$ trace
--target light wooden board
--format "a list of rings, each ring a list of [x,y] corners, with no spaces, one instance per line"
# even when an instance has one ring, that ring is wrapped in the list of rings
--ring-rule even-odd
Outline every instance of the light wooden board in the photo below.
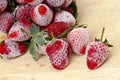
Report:
[[[78,56],[74,54],[71,56],[71,60],[69,66],[65,69],[61,71],[60,71],[53,69],[48,60],[45,56],[40,59],[40,60],[36,62],[32,59],[30,54],[29,53],[29,52],[22,56],[18,58],[10,60],[0,59],[0,80],[120,80],[120,0],[77,0],[77,3],[79,12],[78,23],[81,24],[87,24],[88,26],[88,30],[91,35],[91,40],[95,39],[93,38],[95,37],[99,37],[102,29],[104,27],[106,28],[105,35],[105,37],[115,46],[112,48],[110,48],[110,52],[108,60],[99,68],[95,70],[92,71],[87,68],[86,64],[86,60],[85,56]]]

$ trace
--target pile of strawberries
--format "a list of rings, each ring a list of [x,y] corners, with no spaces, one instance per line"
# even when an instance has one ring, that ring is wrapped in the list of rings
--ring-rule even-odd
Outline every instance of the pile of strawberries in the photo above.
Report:
[[[67,67],[70,61],[70,52],[74,53],[78,55],[85,55],[86,53],[86,59],[88,68],[91,69],[95,69],[97,68],[107,59],[108,55],[108,47],[112,47],[112,45],[108,43],[108,41],[106,38],[103,42],[102,39],[103,39],[104,27],[102,34],[101,39],[95,39],[95,41],[91,42],[90,39],[90,35],[88,31],[87,30],[85,25],[82,25],[78,26],[76,22],[77,12],[77,7],[74,0],[0,0],[0,31],[3,35],[4,36],[0,35],[0,56],[8,59],[15,58],[22,55],[26,53],[27,49],[29,49],[30,53],[33,57],[36,60],[40,59],[42,55],[46,55],[55,69],[61,70]]]

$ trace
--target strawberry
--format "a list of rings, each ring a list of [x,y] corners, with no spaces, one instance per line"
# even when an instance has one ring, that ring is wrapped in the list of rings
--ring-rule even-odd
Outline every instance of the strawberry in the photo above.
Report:
[[[30,13],[32,6],[27,4],[25,5],[21,5],[17,8],[16,13],[16,18],[20,20],[21,19],[26,19],[30,17]]]
[[[28,4],[34,5],[38,5],[40,4],[45,0],[33,0],[33,1]]]
[[[65,66],[66,68],[69,62],[69,54],[70,56],[69,46],[67,42],[61,39],[56,39],[55,42],[51,41],[47,44],[46,48],[46,52],[49,58],[51,63],[54,68],[60,70],[65,68]]]
[[[43,2],[43,0],[16,0],[17,3],[24,4],[28,3],[29,4],[33,5],[37,5]]]
[[[30,29],[31,25],[31,22],[30,22],[26,20],[20,20],[16,22],[15,22],[11,28],[8,34],[8,38],[15,41],[25,41],[31,38],[29,37],[31,36],[29,36],[22,31],[22,29],[29,33],[31,33]]]
[[[56,13],[55,17],[54,22],[64,22],[70,25],[71,26],[75,25],[76,21],[73,15],[67,11],[62,11],[57,13]]]
[[[61,6],[65,8],[69,6],[72,2],[72,0],[65,0],[64,4]]]
[[[2,12],[4,13],[0,14],[0,31],[2,31],[6,33],[8,32],[11,27],[13,20],[13,15],[11,13],[7,12]]]
[[[51,33],[54,33],[52,34],[56,37],[60,35],[62,33],[69,28],[69,25],[64,22],[55,22],[51,24],[50,24],[47,29],[48,31],[48,33],[51,37]]]
[[[8,2],[6,1],[8,0],[0,0],[0,13],[4,11],[7,7]]]
[[[9,39],[8,39],[4,41],[0,44],[0,55],[5,58],[14,58],[22,55],[26,52],[27,48],[27,46],[21,42],[15,42]]]
[[[36,6],[32,9],[31,14],[31,18],[34,22],[40,26],[46,26],[50,24],[52,20],[53,16],[53,12],[47,5],[43,4],[40,4]]]
[[[81,55],[85,54],[86,47],[90,41],[90,36],[88,32],[85,28],[79,27],[81,28],[75,28],[67,35],[67,39],[69,43],[70,44],[72,49],[75,54]]]
[[[46,0],[46,3],[52,7],[59,7],[66,1],[64,0]]]
[[[103,34],[101,37],[101,39],[96,39],[96,41],[90,42],[88,46],[87,47],[86,52],[87,64],[88,68],[92,70],[93,69],[95,69],[101,66],[107,58],[108,56],[108,47],[112,47],[112,45],[108,43],[107,39],[105,39],[104,43],[102,40]],[[104,27],[103,29],[103,32],[102,35],[104,32]]]

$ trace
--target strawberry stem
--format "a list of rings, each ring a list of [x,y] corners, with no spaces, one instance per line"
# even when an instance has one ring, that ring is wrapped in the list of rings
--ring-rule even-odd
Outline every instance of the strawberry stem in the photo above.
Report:
[[[53,44],[56,40],[56,37],[55,39],[53,32],[52,34],[51,32]]]
[[[101,40],[102,42],[104,34],[105,30],[104,26],[103,28],[101,37],[100,41]]]
[[[28,36],[33,37],[30,33],[26,32],[25,30],[21,28],[22,32],[26,33]]]
[[[3,58],[0,54],[0,58],[2,59]]]

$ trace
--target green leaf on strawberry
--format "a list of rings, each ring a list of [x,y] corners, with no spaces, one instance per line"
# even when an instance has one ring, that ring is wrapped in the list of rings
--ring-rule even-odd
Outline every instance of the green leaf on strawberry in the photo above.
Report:
[[[36,49],[37,46],[35,46],[37,45],[32,42],[31,43],[30,46],[29,50],[30,48],[30,53],[33,57],[33,58],[36,62],[40,57],[40,53],[39,55]]]
[[[33,35],[37,33],[38,31],[39,33],[39,27],[37,26],[33,23],[32,22],[31,31],[32,36]]]

